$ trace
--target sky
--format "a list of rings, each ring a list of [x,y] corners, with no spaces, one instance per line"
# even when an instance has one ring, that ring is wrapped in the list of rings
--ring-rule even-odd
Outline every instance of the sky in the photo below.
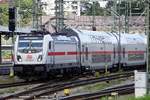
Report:
[[[100,5],[101,7],[105,7],[105,6],[107,3],[107,1],[100,1]]]

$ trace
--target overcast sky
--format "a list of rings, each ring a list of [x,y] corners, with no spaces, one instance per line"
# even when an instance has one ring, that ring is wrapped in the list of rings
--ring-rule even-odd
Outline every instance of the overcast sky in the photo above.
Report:
[[[105,6],[107,3],[107,1],[100,1],[100,5],[101,7],[105,7]]]

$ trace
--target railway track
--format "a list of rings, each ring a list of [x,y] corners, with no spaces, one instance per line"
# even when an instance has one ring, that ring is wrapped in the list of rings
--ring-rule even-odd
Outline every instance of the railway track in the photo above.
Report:
[[[126,72],[122,73],[119,73],[110,75],[97,78],[92,78],[88,79],[78,80],[66,82],[62,82],[48,83],[44,84],[41,86],[31,89],[27,91],[25,91],[18,93],[14,94],[4,97],[0,98],[0,99],[4,99],[3,100],[15,98],[16,99],[21,98],[21,99],[23,98],[25,100],[30,100],[36,98],[37,98],[43,95],[47,95],[52,94],[58,91],[60,91],[67,88],[71,88],[84,85],[91,84],[99,82],[109,81],[121,78],[126,78],[134,75],[134,72]]]
[[[10,83],[4,84],[0,84],[0,89],[8,88],[12,87],[23,86],[28,85],[37,84],[44,83],[41,81],[31,81],[29,82],[24,81],[20,82]]]
[[[100,99],[102,97],[107,96],[111,96],[112,93],[117,93],[117,95],[121,95],[134,93],[134,84],[132,83],[130,84],[126,84],[122,85],[109,88],[101,90],[101,91],[94,92],[92,93],[86,93],[78,95],[74,95],[60,98],[60,100],[89,100]]]

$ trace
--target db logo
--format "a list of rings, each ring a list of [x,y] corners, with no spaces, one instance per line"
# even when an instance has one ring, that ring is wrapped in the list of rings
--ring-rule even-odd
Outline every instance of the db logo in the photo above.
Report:
[[[28,59],[32,59],[32,55],[29,55],[28,53],[27,58]]]

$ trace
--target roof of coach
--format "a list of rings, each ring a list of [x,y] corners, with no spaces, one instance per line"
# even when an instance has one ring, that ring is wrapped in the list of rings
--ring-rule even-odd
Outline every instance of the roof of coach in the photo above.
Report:
[[[81,42],[86,43],[111,43],[112,45],[113,41],[115,41],[114,37],[113,37],[109,34],[106,32],[94,31],[82,30],[78,30],[74,29],[74,30],[78,35],[81,41]]]
[[[140,34],[143,39],[144,39],[144,43],[147,44],[147,35],[143,34]]]
[[[52,36],[53,40],[56,41],[66,41],[75,42],[79,40],[74,36],[69,37],[61,35],[56,35],[58,36]]]
[[[137,34],[121,34],[121,43],[124,44],[144,44],[144,39],[141,35]]]

